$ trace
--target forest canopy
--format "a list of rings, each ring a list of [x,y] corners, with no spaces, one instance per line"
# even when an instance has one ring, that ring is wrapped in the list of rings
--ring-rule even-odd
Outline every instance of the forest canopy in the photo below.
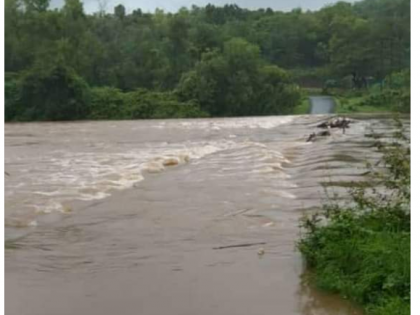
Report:
[[[190,117],[289,114],[299,102],[301,95],[299,86],[323,85],[326,80],[342,81],[345,77],[358,75],[380,81],[393,72],[399,72],[410,67],[410,0],[366,0],[354,3],[339,2],[316,11],[293,10],[289,12],[277,12],[269,8],[250,10],[233,5],[183,8],[174,14],[157,9],[153,14],[137,9],[128,14],[124,5],[115,6],[113,13],[98,12],[86,15],[81,0],[67,0],[61,9],[49,9],[49,0],[5,0],[5,20],[6,120],[49,120]]]

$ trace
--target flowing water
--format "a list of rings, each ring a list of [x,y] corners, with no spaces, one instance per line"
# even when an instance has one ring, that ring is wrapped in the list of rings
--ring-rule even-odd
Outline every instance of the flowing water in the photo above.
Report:
[[[344,183],[363,179],[365,161],[379,157],[372,145],[374,140],[365,136],[372,130],[384,133],[391,132],[392,121],[388,118],[360,116],[344,135],[341,130],[333,131],[332,136],[315,142],[306,142],[308,135],[316,130],[317,123],[327,117],[318,115],[250,118],[98,122],[5,124],[5,169],[10,175],[5,177],[5,219],[6,223],[5,286],[6,315],[91,315],[172,314],[176,315],[211,314],[299,314],[304,315],[361,314],[360,310],[337,297],[317,291],[307,285],[302,276],[304,267],[295,245],[300,233],[298,222],[303,213],[318,209],[325,194],[322,184],[328,184],[335,193],[345,192]],[[260,242],[266,245],[220,249],[214,247]]]

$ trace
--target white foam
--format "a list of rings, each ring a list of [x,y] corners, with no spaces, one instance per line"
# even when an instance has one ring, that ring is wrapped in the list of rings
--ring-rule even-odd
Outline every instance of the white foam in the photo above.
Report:
[[[91,136],[97,128],[87,124],[85,134],[79,139],[74,138],[63,146],[58,145],[55,150],[45,151],[42,155],[7,157],[6,164],[12,165],[18,161],[23,166],[13,178],[8,179],[6,194],[8,200],[25,203],[19,200],[19,194],[23,194],[28,203],[23,206],[33,209],[35,213],[41,214],[64,211],[63,202],[74,200],[96,200],[105,198],[111,195],[113,191],[127,189],[134,186],[138,182],[144,180],[143,173],[159,173],[171,168],[181,166],[188,163],[200,163],[204,157],[229,149],[227,156],[220,156],[219,166],[231,153],[230,159],[245,163],[245,172],[250,163],[266,157],[268,163],[282,163],[284,159],[279,152],[271,152],[265,144],[249,141],[237,142],[236,130],[229,132],[220,139],[207,141],[199,140],[192,140],[168,142],[168,138],[157,138],[155,142],[139,141],[138,145],[120,143],[120,134],[111,139],[98,134]],[[279,117],[258,117],[223,119],[155,122],[145,125],[134,122],[129,132],[141,131],[145,128],[172,129],[176,132],[180,129],[185,130],[204,130],[214,137],[220,130],[261,128],[270,129],[293,121],[293,117]],[[61,137],[56,133],[56,125],[46,132],[49,137]],[[73,129],[65,125],[57,127],[64,133],[71,132]],[[119,123],[110,124],[114,134],[118,132]],[[19,205],[13,205],[8,208],[19,209]],[[234,167],[226,165],[227,169],[233,169]]]
[[[34,221],[30,221],[28,224],[28,227],[35,227],[39,224],[38,223],[36,220],[32,220]]]
[[[167,126],[183,129],[194,130],[194,129],[201,130],[217,130],[215,131],[226,129],[270,129],[278,127],[285,124],[290,123],[298,117],[292,116],[265,116],[263,117],[245,117],[227,118],[200,120],[195,120],[179,122],[173,123],[175,124],[170,126],[171,122],[168,122]],[[152,127],[161,129],[163,127],[160,125],[155,125]]]

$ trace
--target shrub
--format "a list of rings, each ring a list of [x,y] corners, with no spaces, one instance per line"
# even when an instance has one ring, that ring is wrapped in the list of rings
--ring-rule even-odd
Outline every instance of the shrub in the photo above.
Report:
[[[213,116],[241,116],[287,114],[292,112],[294,107],[298,105],[300,100],[300,91],[291,81],[290,77],[286,71],[274,65],[264,65],[260,55],[258,47],[239,38],[235,38],[226,42],[222,51],[215,50],[203,54],[201,59],[192,71],[185,73],[180,80],[177,90],[177,94],[182,101],[194,100],[199,104],[201,109]]]
[[[410,112],[410,88],[402,88],[400,89],[386,89],[382,91],[368,95],[361,101],[359,105],[366,106],[383,107],[387,107],[392,110],[406,113]]]
[[[90,104],[90,119],[125,119],[129,118],[128,103],[128,95],[124,93],[120,90],[116,88],[108,87],[98,87],[92,89],[92,96]]]
[[[14,73],[6,73],[5,76],[5,121],[13,121],[16,117],[22,110],[19,106],[20,95],[20,91],[19,76]]]
[[[259,92],[258,101],[259,105],[254,107],[255,111],[250,113],[254,115],[263,114],[269,114],[273,115],[278,114],[290,114],[301,100],[301,92],[298,86],[292,83],[290,75],[285,70],[275,66],[265,66],[259,69],[261,83],[261,87]]]
[[[92,89],[91,113],[89,118],[94,119],[150,119],[206,117],[209,115],[200,110],[198,104],[191,101],[183,102],[179,101],[174,93],[170,92],[156,92],[145,89],[139,89],[135,91],[125,93],[118,89],[109,87],[101,87]]]
[[[401,71],[392,73],[386,77],[385,82],[388,86],[390,88],[396,89],[405,88],[409,88],[410,86],[411,80],[410,73],[410,69],[406,69]]]
[[[201,110],[199,108],[198,104],[192,101],[180,102],[174,93],[170,92],[154,92],[143,89],[140,89],[136,91],[128,93],[128,110],[130,118],[139,119],[153,118],[157,119],[162,118],[185,118],[208,117],[208,114]]]
[[[381,166],[386,168],[385,172],[372,171],[372,184],[351,191],[352,205],[343,206],[333,203],[326,205],[323,211],[303,219],[303,225],[306,233],[299,243],[299,247],[313,273],[315,283],[321,288],[339,293],[366,307],[368,314],[387,315],[410,315],[410,154],[410,149],[400,141],[386,147],[379,146],[384,153]],[[381,193],[376,188],[380,184],[385,190]],[[400,140],[407,140],[399,133]]]
[[[86,118],[88,114],[88,106],[90,99],[89,88],[85,81],[74,72],[74,70],[59,63],[55,65],[47,67],[35,67],[23,75],[21,83],[21,93],[19,102],[24,109],[17,117],[20,120],[73,120]]]

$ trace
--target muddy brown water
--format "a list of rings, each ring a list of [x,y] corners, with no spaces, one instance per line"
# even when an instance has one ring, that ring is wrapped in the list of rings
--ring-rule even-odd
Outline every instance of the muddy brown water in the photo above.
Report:
[[[382,133],[391,133],[392,121],[385,117],[360,116],[347,132],[334,131],[331,137],[307,144],[306,138],[326,116],[289,116],[276,117],[186,120],[5,124],[5,169],[10,175],[5,178],[6,251],[5,256],[5,314],[10,315],[94,315],[171,314],[175,315],[200,314],[292,314],[306,315],[361,314],[359,309],[338,297],[315,290],[303,280],[304,264],[295,246],[300,234],[298,222],[303,213],[317,209],[325,195],[322,183],[338,183],[328,187],[338,194],[346,191],[339,183],[363,179],[365,159],[377,159],[378,155],[372,147],[373,139],[365,136],[372,128]],[[266,242],[262,245],[215,250],[216,247],[255,242]]]

